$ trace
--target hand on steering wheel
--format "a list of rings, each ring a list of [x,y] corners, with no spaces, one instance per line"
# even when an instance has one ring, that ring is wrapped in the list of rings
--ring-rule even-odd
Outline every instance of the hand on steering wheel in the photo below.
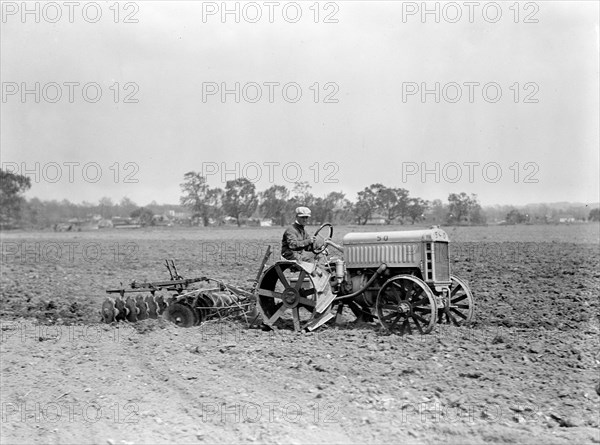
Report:
[[[313,235],[317,238],[315,242],[313,242],[312,252],[316,255],[318,255],[322,253],[326,250],[328,245],[327,241],[331,240],[333,233],[333,228],[332,224],[328,223],[323,223],[317,230]],[[327,231],[322,235],[319,234],[323,230]]]

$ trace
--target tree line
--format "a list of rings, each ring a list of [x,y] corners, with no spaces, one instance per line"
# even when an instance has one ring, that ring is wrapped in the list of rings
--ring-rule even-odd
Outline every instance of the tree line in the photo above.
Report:
[[[257,191],[254,184],[246,178],[240,178],[226,182],[224,189],[209,186],[206,178],[199,173],[191,171],[184,175],[181,190],[180,205],[159,205],[155,201],[141,208],[126,196],[116,204],[109,198],[101,198],[98,203],[87,203],[75,204],[68,201],[42,201],[36,198],[26,200],[22,195],[32,187],[29,178],[0,170],[0,227],[46,227],[72,219],[83,220],[94,214],[107,219],[115,217],[131,217],[146,225],[154,224],[154,215],[164,214],[168,211],[182,212],[186,210],[191,217],[191,223],[204,226],[221,224],[229,220],[241,225],[254,218],[270,219],[276,224],[283,226],[293,221],[295,207],[306,206],[311,207],[313,223],[330,222],[334,224],[412,224],[423,222],[434,224],[485,224],[489,214],[494,222],[503,219],[506,224],[549,223],[558,214],[564,214],[565,210],[550,208],[544,204],[520,211],[511,206],[488,207],[484,212],[475,194],[459,193],[449,193],[446,203],[439,199],[428,201],[411,195],[407,189],[390,187],[378,183],[370,185],[359,192],[353,202],[341,191],[331,192],[322,197],[313,196],[308,182],[298,182],[290,189],[283,185],[274,185],[263,191]],[[581,208],[567,210],[578,219],[586,219],[581,213]],[[599,217],[597,208],[590,211],[587,219],[597,221]]]
[[[205,226],[228,217],[234,218],[238,225],[257,214],[282,226],[292,221],[294,217],[293,212],[297,206],[306,206],[311,208],[313,221],[317,223],[330,222],[337,224],[366,224],[374,219],[385,224],[399,223],[403,224],[424,221],[427,213],[433,206],[437,211],[436,222],[455,224],[485,224],[485,217],[476,196],[463,193],[449,195],[447,206],[438,200],[432,203],[419,197],[411,197],[408,189],[388,187],[382,184],[373,184],[360,191],[355,202],[348,199],[343,192],[331,192],[323,197],[317,197],[312,194],[310,185],[306,182],[297,182],[291,190],[282,185],[274,185],[261,192],[257,192],[254,184],[245,177],[227,181],[224,189],[210,187],[205,177],[196,172],[189,172],[184,175],[184,181],[181,185],[182,191],[181,204],[189,208],[194,218],[198,218]]]

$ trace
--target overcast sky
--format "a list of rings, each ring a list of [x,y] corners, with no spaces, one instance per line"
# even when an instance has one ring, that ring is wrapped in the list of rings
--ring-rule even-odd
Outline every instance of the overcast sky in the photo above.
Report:
[[[316,196],[339,190],[355,201],[356,193],[373,182],[408,189],[412,196],[445,200],[451,192],[476,193],[483,205],[565,201],[592,202],[599,201],[599,3],[595,1],[571,2],[478,2],[472,7],[464,3],[427,2],[430,13],[423,15],[422,2],[255,2],[228,2],[229,14],[222,16],[222,2],[180,2],[81,3],[73,8],[63,3],[27,3],[32,12],[23,15],[22,2],[3,2],[1,30],[1,159],[3,168],[32,176],[33,185],[26,197],[96,202],[105,195],[118,202],[125,195],[137,203],[178,203],[183,175],[189,171],[205,172],[211,186],[225,188],[225,181],[246,174],[260,191],[278,183],[292,188],[295,180],[307,181]]]

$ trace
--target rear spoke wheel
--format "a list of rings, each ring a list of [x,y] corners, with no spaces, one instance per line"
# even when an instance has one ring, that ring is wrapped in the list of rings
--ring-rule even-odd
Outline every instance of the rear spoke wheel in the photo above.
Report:
[[[290,328],[296,331],[304,329],[315,313],[315,309],[317,302],[317,291],[311,276],[295,262],[287,261],[281,261],[267,269],[260,280],[257,287],[258,299],[258,306],[262,314],[264,323],[271,327]]]

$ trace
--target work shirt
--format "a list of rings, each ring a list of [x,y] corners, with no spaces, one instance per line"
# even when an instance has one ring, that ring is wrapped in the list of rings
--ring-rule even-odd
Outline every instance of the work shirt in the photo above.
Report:
[[[295,222],[291,226],[287,228],[283,235],[282,242],[281,255],[288,260],[305,260],[312,255],[307,256],[303,251],[310,252],[312,249],[312,243],[303,226]]]

